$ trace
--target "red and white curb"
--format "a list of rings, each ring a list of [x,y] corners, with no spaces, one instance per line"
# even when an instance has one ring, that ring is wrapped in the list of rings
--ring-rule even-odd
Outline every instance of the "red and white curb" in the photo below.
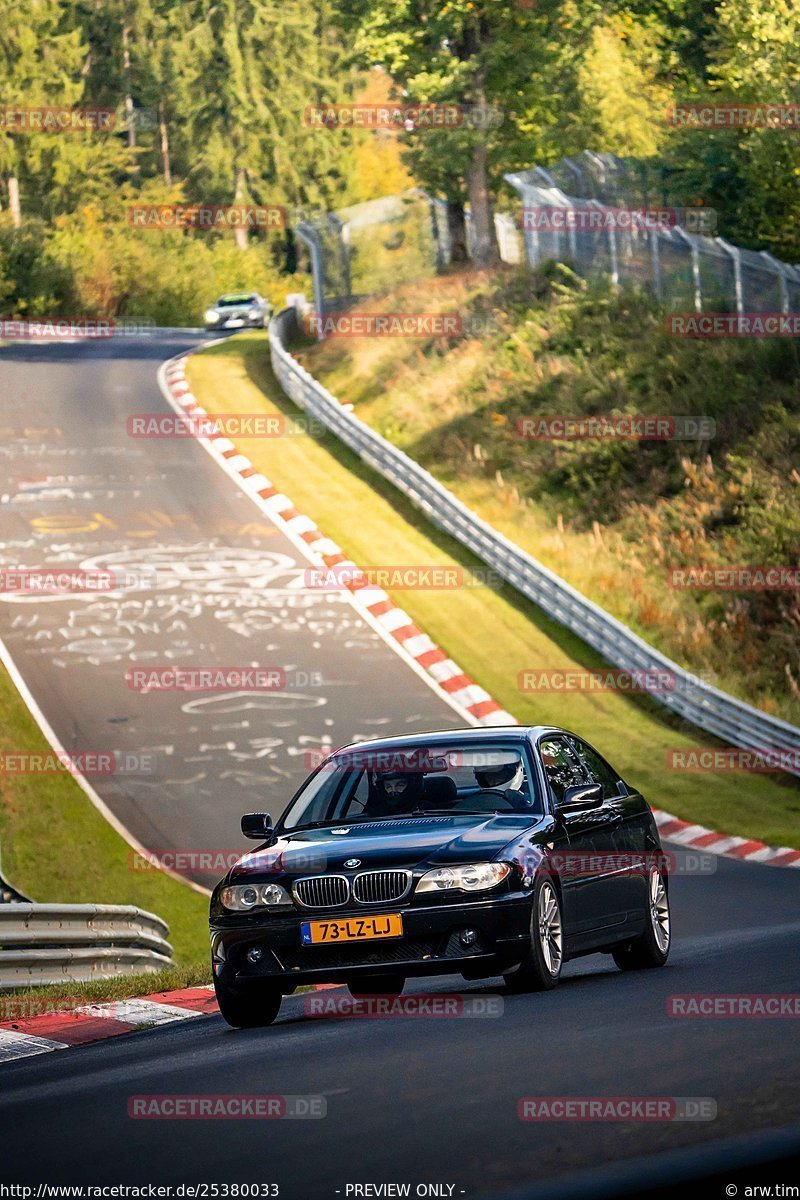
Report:
[[[51,1010],[0,1022],[0,1063],[114,1037],[146,1027],[152,1027],[218,1012],[218,1007],[212,986],[156,993],[147,996],[104,1003],[67,1007],[54,1002]],[[0,1013],[39,1006],[46,1009],[47,1001],[28,1000],[11,995],[0,999]]]
[[[81,1005],[73,1007],[53,1002],[51,1010],[0,1022],[0,1064],[22,1058],[91,1043],[147,1028],[158,1027],[187,1019],[215,1014],[219,1011],[213,985],[154,993],[141,997],[103,1003]],[[12,995],[0,999],[0,1014],[37,1006],[46,1009],[49,1002],[23,999]],[[313,990],[339,989],[341,984],[317,984]]]
[[[660,810],[653,810],[661,837],[671,842],[707,853],[775,866],[800,868],[800,850],[784,847],[774,847],[757,840],[719,833],[677,818]]]
[[[384,590],[369,583],[333,540],[325,536],[309,517],[299,512],[288,497],[277,489],[222,432],[213,432],[208,436],[196,435],[199,440],[268,517],[291,538],[313,566],[328,573],[342,573],[341,590],[348,593],[355,607],[392,647],[406,659],[434,690],[471,725],[512,725],[518,722],[477,684],[422,631],[405,611],[396,606]],[[185,374],[186,355],[181,355],[163,365],[158,377],[165,397],[177,413],[198,419],[209,416],[191,392]]]

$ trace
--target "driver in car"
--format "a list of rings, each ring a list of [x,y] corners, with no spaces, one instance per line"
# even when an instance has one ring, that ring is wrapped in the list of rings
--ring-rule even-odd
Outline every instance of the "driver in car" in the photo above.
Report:
[[[408,814],[416,807],[422,793],[422,776],[417,772],[373,773],[371,780],[370,797],[363,811],[365,816],[376,817],[390,817]]]
[[[526,793],[517,786],[524,780],[522,761],[512,761],[507,763],[499,763],[480,768],[475,768],[474,773],[477,784],[481,790],[501,790],[514,809],[523,809],[529,807],[530,802]],[[516,786],[509,786],[513,782]]]

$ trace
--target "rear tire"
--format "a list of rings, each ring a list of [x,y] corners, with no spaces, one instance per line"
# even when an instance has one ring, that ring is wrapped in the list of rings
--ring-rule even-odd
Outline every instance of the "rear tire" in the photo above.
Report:
[[[282,991],[273,984],[262,980],[255,980],[241,987],[234,987],[221,983],[215,976],[214,981],[215,992],[221,1014],[229,1025],[235,1028],[254,1028],[267,1026],[273,1023],[279,1013],[282,997]]]
[[[563,941],[563,923],[560,900],[555,885],[548,876],[539,876],[534,887],[531,921],[531,935],[524,959],[518,967],[504,976],[507,990],[514,993],[549,990],[557,986],[564,960]]]
[[[624,971],[656,968],[664,965],[668,958],[671,940],[670,910],[666,883],[659,870],[653,866],[648,881],[648,900],[645,932],[630,942],[620,944],[611,953],[618,968]]]
[[[387,974],[366,977],[362,980],[349,982],[347,986],[350,993],[354,998],[366,998],[379,995],[392,997],[401,995],[405,985],[405,977]]]

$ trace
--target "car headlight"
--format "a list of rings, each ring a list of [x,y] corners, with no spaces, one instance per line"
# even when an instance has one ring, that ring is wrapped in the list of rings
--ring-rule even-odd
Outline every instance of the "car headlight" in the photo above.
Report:
[[[210,308],[205,311],[204,318],[207,322],[214,321],[218,318],[218,314],[216,310],[212,308]]]
[[[261,313],[259,309],[250,309],[248,315],[249,319],[256,319],[260,317]]]
[[[481,891],[494,887],[507,877],[511,869],[510,865],[502,862],[485,862],[456,867],[437,868],[424,874],[419,881],[416,888],[416,892],[437,892],[451,890],[459,890],[468,892]]]
[[[223,888],[220,894],[221,903],[226,908],[233,911],[248,911],[257,907],[266,907],[271,908],[291,906],[291,898],[282,886],[272,883],[267,884],[237,885]]]

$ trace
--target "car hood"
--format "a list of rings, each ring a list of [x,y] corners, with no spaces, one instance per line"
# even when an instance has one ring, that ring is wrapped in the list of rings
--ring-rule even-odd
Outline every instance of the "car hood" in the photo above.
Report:
[[[535,814],[511,814],[499,816],[451,816],[386,820],[338,826],[338,834],[329,829],[308,830],[279,838],[275,844],[245,856],[231,869],[228,882],[257,882],[285,875],[293,877],[343,871],[446,865],[494,859],[509,844],[525,834],[533,834],[543,819]]]

